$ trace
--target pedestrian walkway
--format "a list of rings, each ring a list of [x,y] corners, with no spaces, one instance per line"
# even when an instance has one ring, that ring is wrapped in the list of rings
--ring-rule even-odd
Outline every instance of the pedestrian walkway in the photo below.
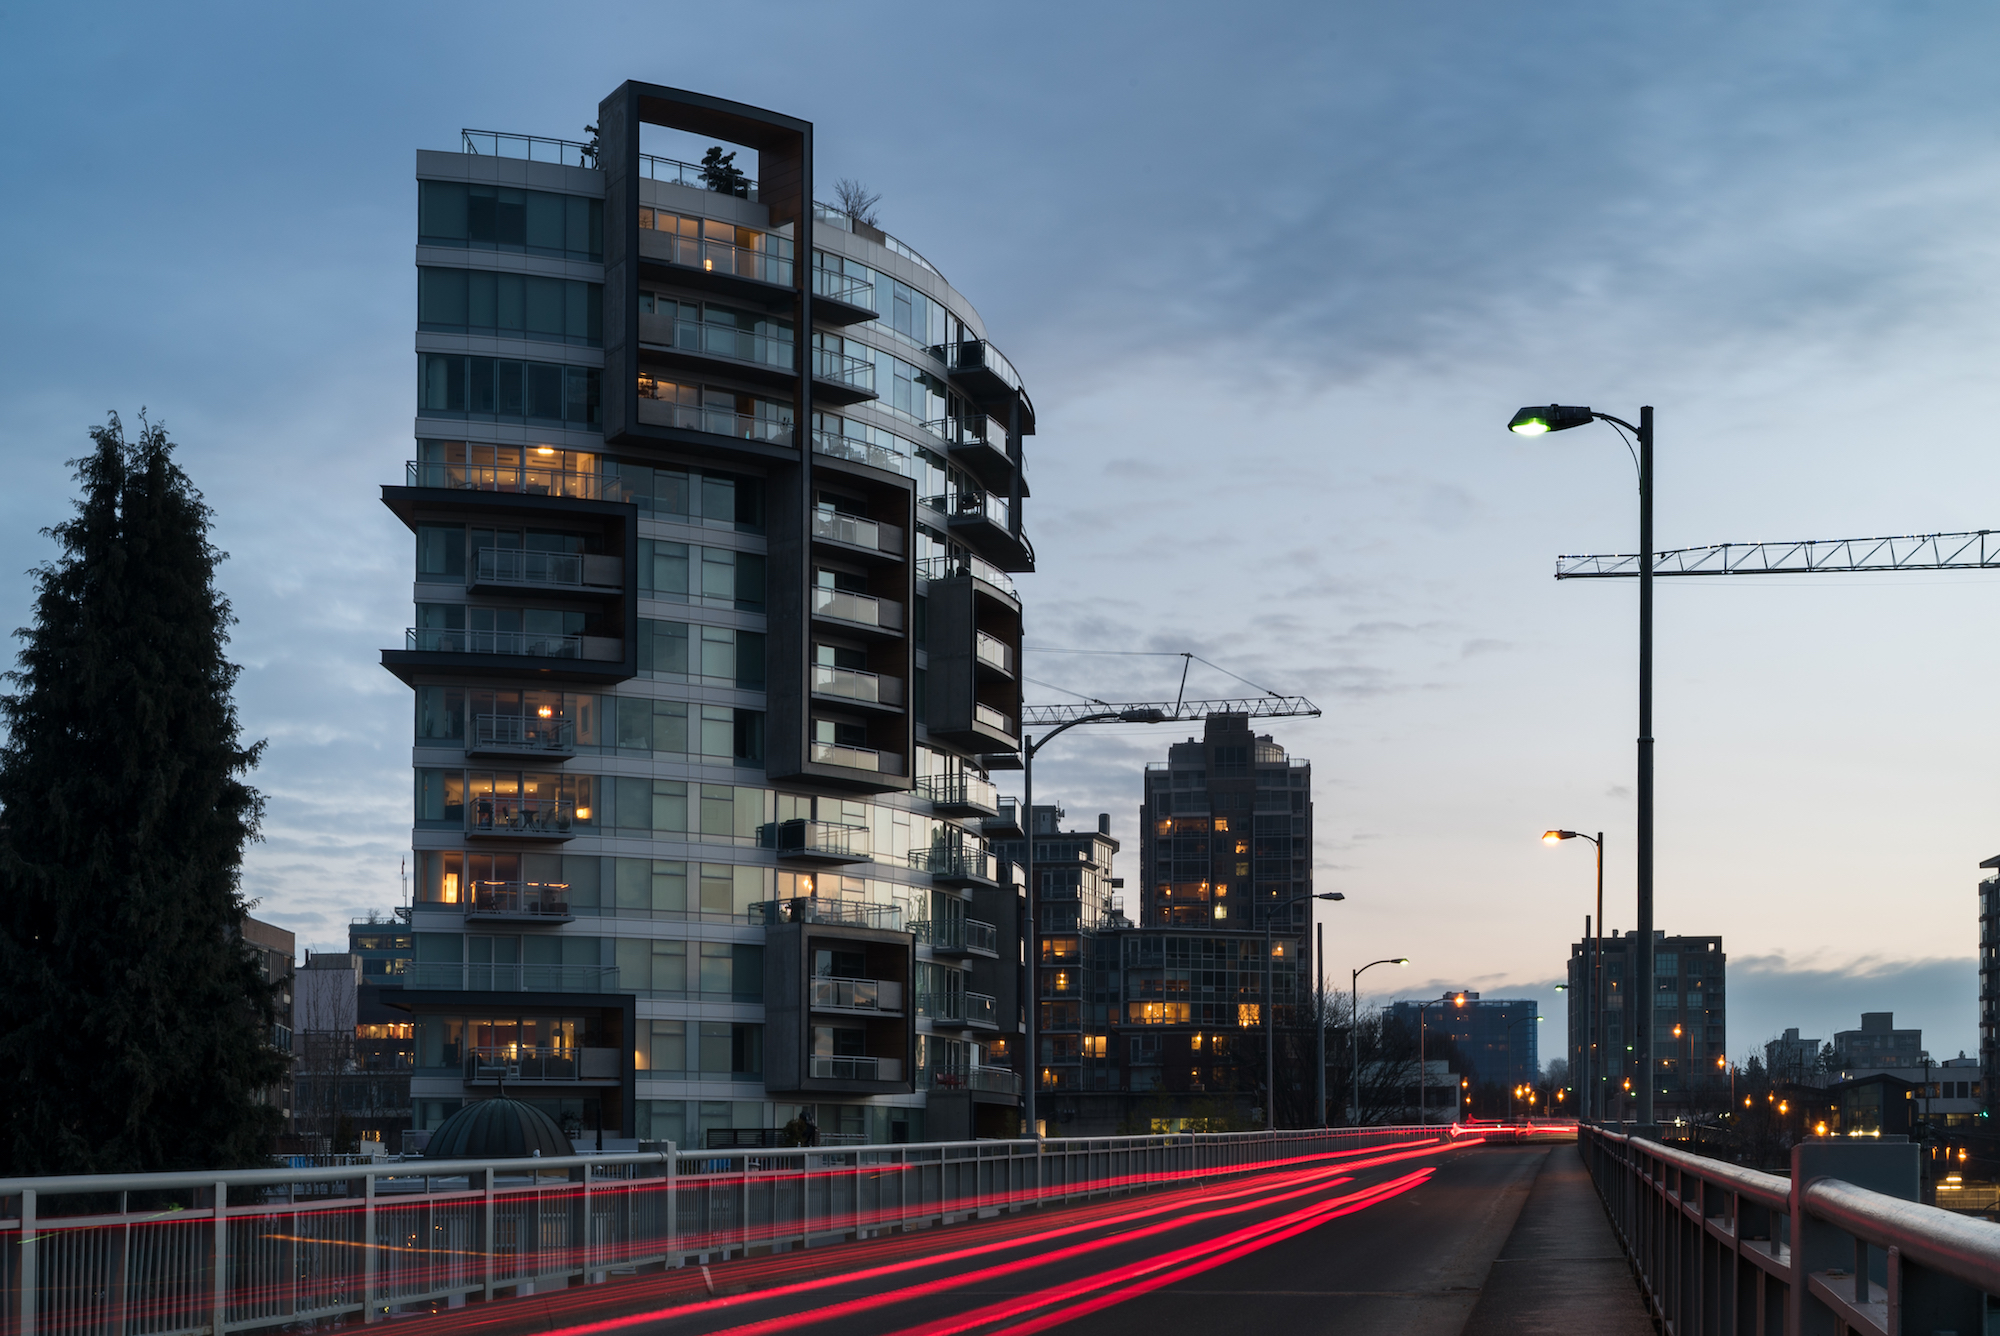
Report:
[[[1595,1336],[1652,1336],[1654,1328],[1628,1264],[1574,1144],[1555,1147],[1544,1162],[1505,1246],[1493,1263],[1461,1336],[1535,1336],[1539,1333],[1590,1331]]]

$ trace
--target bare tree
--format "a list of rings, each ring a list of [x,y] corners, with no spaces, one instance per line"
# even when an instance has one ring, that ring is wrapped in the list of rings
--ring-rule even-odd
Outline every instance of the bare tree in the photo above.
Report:
[[[872,227],[879,226],[876,209],[881,199],[880,193],[868,191],[862,183],[853,178],[840,178],[834,184],[834,194],[837,205],[852,221]]]

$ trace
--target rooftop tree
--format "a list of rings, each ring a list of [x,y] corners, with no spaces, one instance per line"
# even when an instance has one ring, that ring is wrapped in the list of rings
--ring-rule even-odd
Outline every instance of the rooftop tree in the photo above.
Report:
[[[245,843],[256,837],[263,799],[245,781],[263,746],[242,743],[231,691],[239,670],[223,656],[233,616],[213,577],[222,554],[208,541],[212,513],[178,464],[164,426],[145,422],[131,441],[116,414],[90,434],[95,448],[72,464],[81,491],[73,518],[46,531],[58,554],[34,571],[36,603],[0,713],[8,731],[0,758],[0,1061],[10,1092],[0,1103],[0,1174],[123,1172],[252,1164],[275,1126],[276,1113],[258,1102],[259,1093],[283,1076],[284,1062],[271,1044],[272,997],[239,933],[247,908],[238,882]]]

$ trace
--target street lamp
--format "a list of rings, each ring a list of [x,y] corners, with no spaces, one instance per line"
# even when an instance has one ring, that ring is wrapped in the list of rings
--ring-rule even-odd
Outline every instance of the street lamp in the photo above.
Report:
[[[1351,1125],[1359,1125],[1360,1114],[1358,1092],[1358,979],[1360,974],[1377,965],[1388,964],[1407,966],[1410,962],[1408,957],[1378,959],[1351,971],[1350,1014],[1350,1088],[1351,1104],[1349,1121]]]
[[[1040,1083],[1038,1040],[1040,993],[1040,966],[1036,942],[1039,901],[1034,869],[1035,839],[1033,797],[1033,763],[1040,750],[1069,728],[1091,723],[1156,723],[1168,721],[1167,713],[1157,707],[1134,707],[1106,710],[1063,721],[1053,727],[1038,740],[1024,734],[1021,743],[1024,778],[1023,808],[1024,830],[1022,869],[1027,888],[1027,927],[1024,940],[1027,970],[1026,1082],[1024,1100],[1024,1133],[1030,1138],[1040,1138],[1037,1110],[1037,1094]]]
[[[1586,927],[1591,945],[1591,958],[1586,967],[1585,1011],[1589,1022],[1588,1043],[1584,1046],[1585,1062],[1585,1117],[1601,1117],[1601,1100],[1598,1087],[1603,1075],[1597,1070],[1601,1065],[1602,964],[1604,836],[1601,831],[1595,836],[1568,830],[1549,830],[1542,837],[1543,843],[1553,845],[1573,838],[1583,838],[1595,845],[1596,865],[1596,912],[1593,929]]]
[[[1272,923],[1278,909],[1288,910],[1302,900],[1344,901],[1344,893],[1330,892],[1295,896],[1269,908],[1265,917],[1265,982],[1263,1016],[1266,1041],[1266,1131],[1275,1131],[1275,1087],[1274,1036],[1275,1014],[1272,958],[1273,950]],[[1321,1028],[1318,1045],[1322,1063],[1321,1078],[1323,1082],[1323,1013],[1320,1019]],[[1294,976],[1296,981],[1297,973],[1295,961]],[[1322,1089],[1322,1120],[1323,1124],[1323,1093]]]
[[[1440,999],[1420,1001],[1418,1005],[1420,1034],[1419,1067],[1419,1102],[1420,1124],[1427,1126],[1427,1069],[1425,1029],[1425,1011],[1430,1006],[1450,1002],[1463,1009],[1466,998],[1464,991],[1455,994],[1446,993]]]
[[[1509,429],[1519,435],[1538,436],[1602,420],[1636,435],[1639,482],[1639,724],[1637,746],[1637,904],[1632,993],[1648,1010],[1652,993],[1654,820],[1652,708],[1653,514],[1653,407],[1642,406],[1638,426],[1582,406],[1549,405],[1521,408],[1509,423]],[[1636,1068],[1647,1075],[1639,1090],[1638,1122],[1653,1123],[1652,1026],[1650,1014],[1637,1023]]]

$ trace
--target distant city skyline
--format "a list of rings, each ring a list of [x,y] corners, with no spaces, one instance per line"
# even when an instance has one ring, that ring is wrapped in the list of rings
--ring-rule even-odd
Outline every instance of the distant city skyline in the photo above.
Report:
[[[885,224],[969,293],[1034,388],[1038,414],[1025,671],[1038,700],[1171,697],[1178,659],[1065,651],[1191,650],[1272,690],[1310,694],[1327,714],[1268,730],[1317,771],[1315,888],[1349,897],[1325,907],[1330,977],[1384,954],[1413,958],[1364,1003],[1464,987],[1541,1002],[1545,1053],[1564,1051],[1555,984],[1591,901],[1587,855],[1538,843],[1549,826],[1607,831],[1609,924],[1632,923],[1633,591],[1552,581],[1556,553],[1632,550],[1631,463],[1606,428],[1525,442],[1504,430],[1518,405],[1553,401],[1658,411],[1661,545],[1992,527],[1995,454],[2000,94],[1985,70],[2000,16],[1964,5],[1916,14],[1849,3],[1623,13],[1567,2],[1501,12],[1461,1],[1422,13],[1272,4],[1263,23],[1193,5],[1138,27],[1127,13],[1022,5],[1009,25],[893,4],[857,17],[762,3],[737,10],[767,48],[756,70],[550,40],[548,11],[514,3],[467,10],[24,9],[2,19],[6,272],[0,607],[28,621],[29,579],[75,491],[65,466],[107,409],[165,420],[216,513],[246,736],[271,741],[255,781],[271,801],[244,887],[303,947],[344,950],[348,917],[397,903],[410,832],[409,693],[376,666],[408,598],[409,535],[371,497],[407,456],[412,415],[409,146],[456,148],[461,126],[584,139],[577,110],[626,77],[698,88],[813,119],[824,177],[865,174]],[[1659,592],[1659,928],[1730,943],[1730,1056],[1742,1061],[1789,1025],[1828,1037],[1866,1011],[1894,1011],[1938,1057],[1977,1053],[1978,863],[2000,851],[1992,604],[2000,573],[1667,583]],[[1136,837],[1144,764],[1189,730],[1125,726],[1066,737],[1037,762],[1037,792]],[[1245,689],[1197,666],[1190,692]],[[613,4],[602,20],[657,21],[657,11]],[[978,65],[943,58],[977,37]]]

